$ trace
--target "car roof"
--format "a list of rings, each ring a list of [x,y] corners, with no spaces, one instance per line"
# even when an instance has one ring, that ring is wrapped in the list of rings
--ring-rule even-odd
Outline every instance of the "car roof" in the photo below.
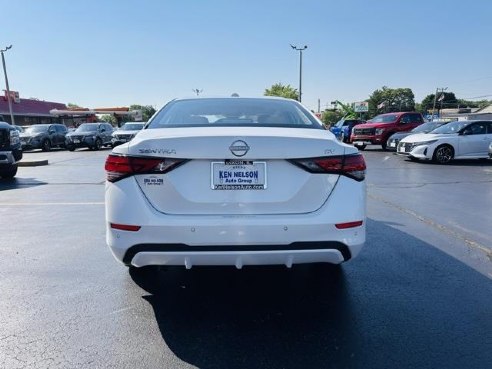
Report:
[[[9,129],[13,127],[9,124],[9,123],[1,121],[0,122],[0,128],[9,128]]]
[[[420,114],[422,113],[411,111],[413,112],[395,112],[380,114],[378,114],[379,116],[384,115],[382,116],[391,115],[401,115],[410,113],[413,114]]]
[[[177,98],[171,101],[195,100],[199,101],[200,100],[269,100],[288,101],[292,101],[297,102],[296,100],[275,96],[269,96],[247,97],[242,97],[222,96],[218,96],[214,97],[189,97]]]

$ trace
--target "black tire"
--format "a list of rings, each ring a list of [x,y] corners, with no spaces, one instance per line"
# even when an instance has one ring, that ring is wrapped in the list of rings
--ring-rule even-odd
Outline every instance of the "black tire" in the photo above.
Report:
[[[47,139],[45,139],[42,144],[42,151],[47,152],[51,150],[51,144],[49,140]]]
[[[70,151],[74,151],[75,150],[75,146],[74,145],[70,145],[70,144],[65,147]]]
[[[383,141],[381,145],[383,150],[387,151],[387,143],[388,139],[385,139],[384,142]]]
[[[102,145],[102,141],[98,138],[97,138],[94,144],[93,149],[93,150],[97,151],[101,149]]]
[[[434,161],[439,164],[446,164],[450,162],[454,157],[454,150],[452,146],[448,145],[444,145],[438,146],[434,152],[433,157],[433,161]]]
[[[366,147],[366,145],[355,145],[355,147],[359,149],[361,151],[363,151]]]
[[[0,177],[4,178],[5,179],[12,179],[16,175],[18,167],[17,164],[14,164],[10,166],[5,168],[0,169]]]

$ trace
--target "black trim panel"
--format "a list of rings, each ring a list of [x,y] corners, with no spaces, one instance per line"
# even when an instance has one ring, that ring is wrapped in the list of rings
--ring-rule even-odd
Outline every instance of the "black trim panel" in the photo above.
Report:
[[[319,241],[317,242],[297,242],[287,245],[263,245],[213,246],[189,246],[185,244],[140,244],[130,247],[125,254],[123,260],[124,264],[129,265],[136,254],[143,252],[193,252],[198,251],[202,252],[213,251],[279,251],[310,250],[336,250],[341,253],[345,262],[352,258],[349,248],[343,243],[335,241]]]

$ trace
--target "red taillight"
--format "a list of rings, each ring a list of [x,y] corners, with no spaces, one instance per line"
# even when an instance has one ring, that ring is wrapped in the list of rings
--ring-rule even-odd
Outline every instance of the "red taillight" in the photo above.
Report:
[[[363,221],[352,221],[354,222],[350,222],[335,224],[335,225],[337,229],[345,229],[357,227],[361,226],[363,223]]]
[[[142,226],[130,225],[122,224],[110,223],[110,227],[113,229],[128,231],[139,231],[141,227]]]
[[[301,159],[291,160],[291,162],[312,173],[329,173],[345,175],[356,180],[361,181],[365,178],[365,173],[366,165],[363,156],[360,154],[355,154],[351,155],[346,155],[325,157]]]
[[[107,180],[110,182],[115,182],[126,177],[137,174],[154,173],[162,174],[168,172],[186,161],[181,159],[167,158],[141,157],[122,156],[110,154],[107,159],[105,164],[105,168],[107,175]]]

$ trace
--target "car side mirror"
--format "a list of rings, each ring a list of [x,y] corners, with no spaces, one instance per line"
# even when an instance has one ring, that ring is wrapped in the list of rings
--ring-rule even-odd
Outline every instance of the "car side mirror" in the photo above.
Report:
[[[55,133],[55,130],[52,129],[51,131],[50,129],[48,133],[51,134]]]
[[[105,127],[104,129],[103,127],[100,131],[101,133],[106,131]]]

